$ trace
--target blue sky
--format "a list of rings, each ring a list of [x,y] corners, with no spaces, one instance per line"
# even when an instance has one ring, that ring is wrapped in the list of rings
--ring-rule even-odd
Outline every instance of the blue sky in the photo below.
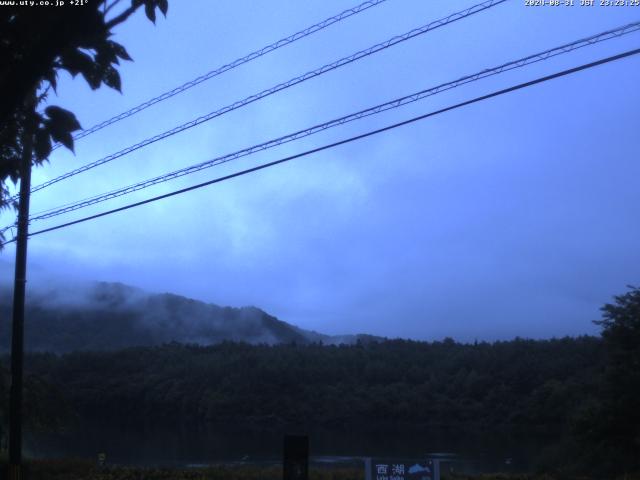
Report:
[[[639,284],[640,246],[640,135],[640,58],[633,57],[448,113],[374,137],[167,200],[30,239],[29,264],[32,288],[49,283],[91,280],[121,281],[154,292],[168,291],[223,305],[255,305],[290,323],[328,333],[367,333],[423,339],[504,339],[516,336],[540,338],[598,332],[590,321],[599,317],[599,307],[631,284]],[[34,194],[32,212],[74,201],[192,164],[583,37],[640,19],[640,7],[561,7],[526,7],[523,0],[512,0],[282,92]],[[91,92],[82,79],[61,78],[58,94],[49,101],[73,111],[86,128],[245,54],[357,4],[352,1],[195,1],[170,3],[168,17],[151,24],[141,13],[117,29],[114,39],[125,45],[135,61],[122,64],[123,95],[105,88]],[[472,5],[471,1],[392,0],[196,87],[183,94],[77,142],[75,155],[59,148],[49,164],[34,171],[35,185],[134,143],[359,50]],[[383,126],[527,80],[638,47],[639,32],[443,93],[408,106],[64,216],[31,225],[35,230],[180,188]],[[14,249],[12,245],[2,253],[3,273],[10,280]],[[4,212],[3,225],[14,220]]]

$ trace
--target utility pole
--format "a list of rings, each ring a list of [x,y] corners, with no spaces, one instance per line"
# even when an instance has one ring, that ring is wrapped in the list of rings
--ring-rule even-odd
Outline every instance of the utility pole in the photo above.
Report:
[[[16,245],[16,253],[14,287],[12,319],[11,374],[9,423],[9,480],[22,480],[22,427],[24,332],[25,297],[26,283],[27,250],[31,170],[33,143],[33,120],[31,116],[32,108],[35,104],[35,93],[27,102],[25,123],[21,142],[23,148],[20,169],[20,185]]]

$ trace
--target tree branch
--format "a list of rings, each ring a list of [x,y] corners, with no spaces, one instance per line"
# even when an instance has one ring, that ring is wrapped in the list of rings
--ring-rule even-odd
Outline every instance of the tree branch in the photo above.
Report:
[[[141,6],[141,3],[137,5],[132,5],[127,9],[119,15],[108,21],[105,25],[108,31],[115,26],[123,22]]]
[[[103,12],[105,16],[110,10],[118,4],[119,4],[121,0],[114,0],[111,4],[107,6],[106,3],[107,3],[106,0],[105,1],[105,7],[104,12]]]

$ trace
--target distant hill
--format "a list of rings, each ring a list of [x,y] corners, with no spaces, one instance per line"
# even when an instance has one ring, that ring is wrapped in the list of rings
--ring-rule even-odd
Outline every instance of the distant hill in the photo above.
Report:
[[[174,342],[207,345],[228,341],[239,341],[255,344],[299,343],[352,344],[358,341],[367,342],[378,338],[367,335],[330,336],[302,329],[282,321],[255,307],[231,308],[210,304],[173,294],[151,294],[125,284],[100,282],[79,288],[53,288],[48,291],[29,292],[25,328],[26,350],[37,351],[66,352],[78,350],[111,350],[134,346],[151,346]],[[10,343],[11,289],[4,288],[0,292],[0,351],[8,352]]]

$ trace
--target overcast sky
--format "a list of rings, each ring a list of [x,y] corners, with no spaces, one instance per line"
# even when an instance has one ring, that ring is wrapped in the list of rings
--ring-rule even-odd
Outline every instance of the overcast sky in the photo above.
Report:
[[[365,333],[430,340],[450,336],[462,341],[593,334],[601,305],[640,280],[640,58],[633,57],[444,114],[367,139],[186,194],[32,238],[29,245],[30,286],[81,280],[119,281],[154,292],[171,292],[222,305],[255,305],[285,321],[326,333]],[[526,7],[523,0],[513,0],[316,78],[34,194],[31,201],[34,213],[177,169],[512,60],[640,19],[640,7],[573,7]],[[141,13],[117,29],[114,39],[124,44],[135,61],[122,64],[123,95],[105,88],[92,92],[82,80],[64,76],[51,103],[73,110],[85,128],[261,47],[357,4],[357,0],[323,1],[172,0],[167,18],[152,24]],[[34,171],[34,185],[315,68],[476,3],[472,1],[391,0],[214,79],[77,142],[76,154],[56,149],[49,164]],[[380,127],[530,79],[638,47],[639,32],[440,94],[414,104],[111,201],[31,226],[36,230],[193,184]],[[13,245],[0,254],[3,276],[12,279]],[[1,224],[12,223],[13,217],[4,212]]]

